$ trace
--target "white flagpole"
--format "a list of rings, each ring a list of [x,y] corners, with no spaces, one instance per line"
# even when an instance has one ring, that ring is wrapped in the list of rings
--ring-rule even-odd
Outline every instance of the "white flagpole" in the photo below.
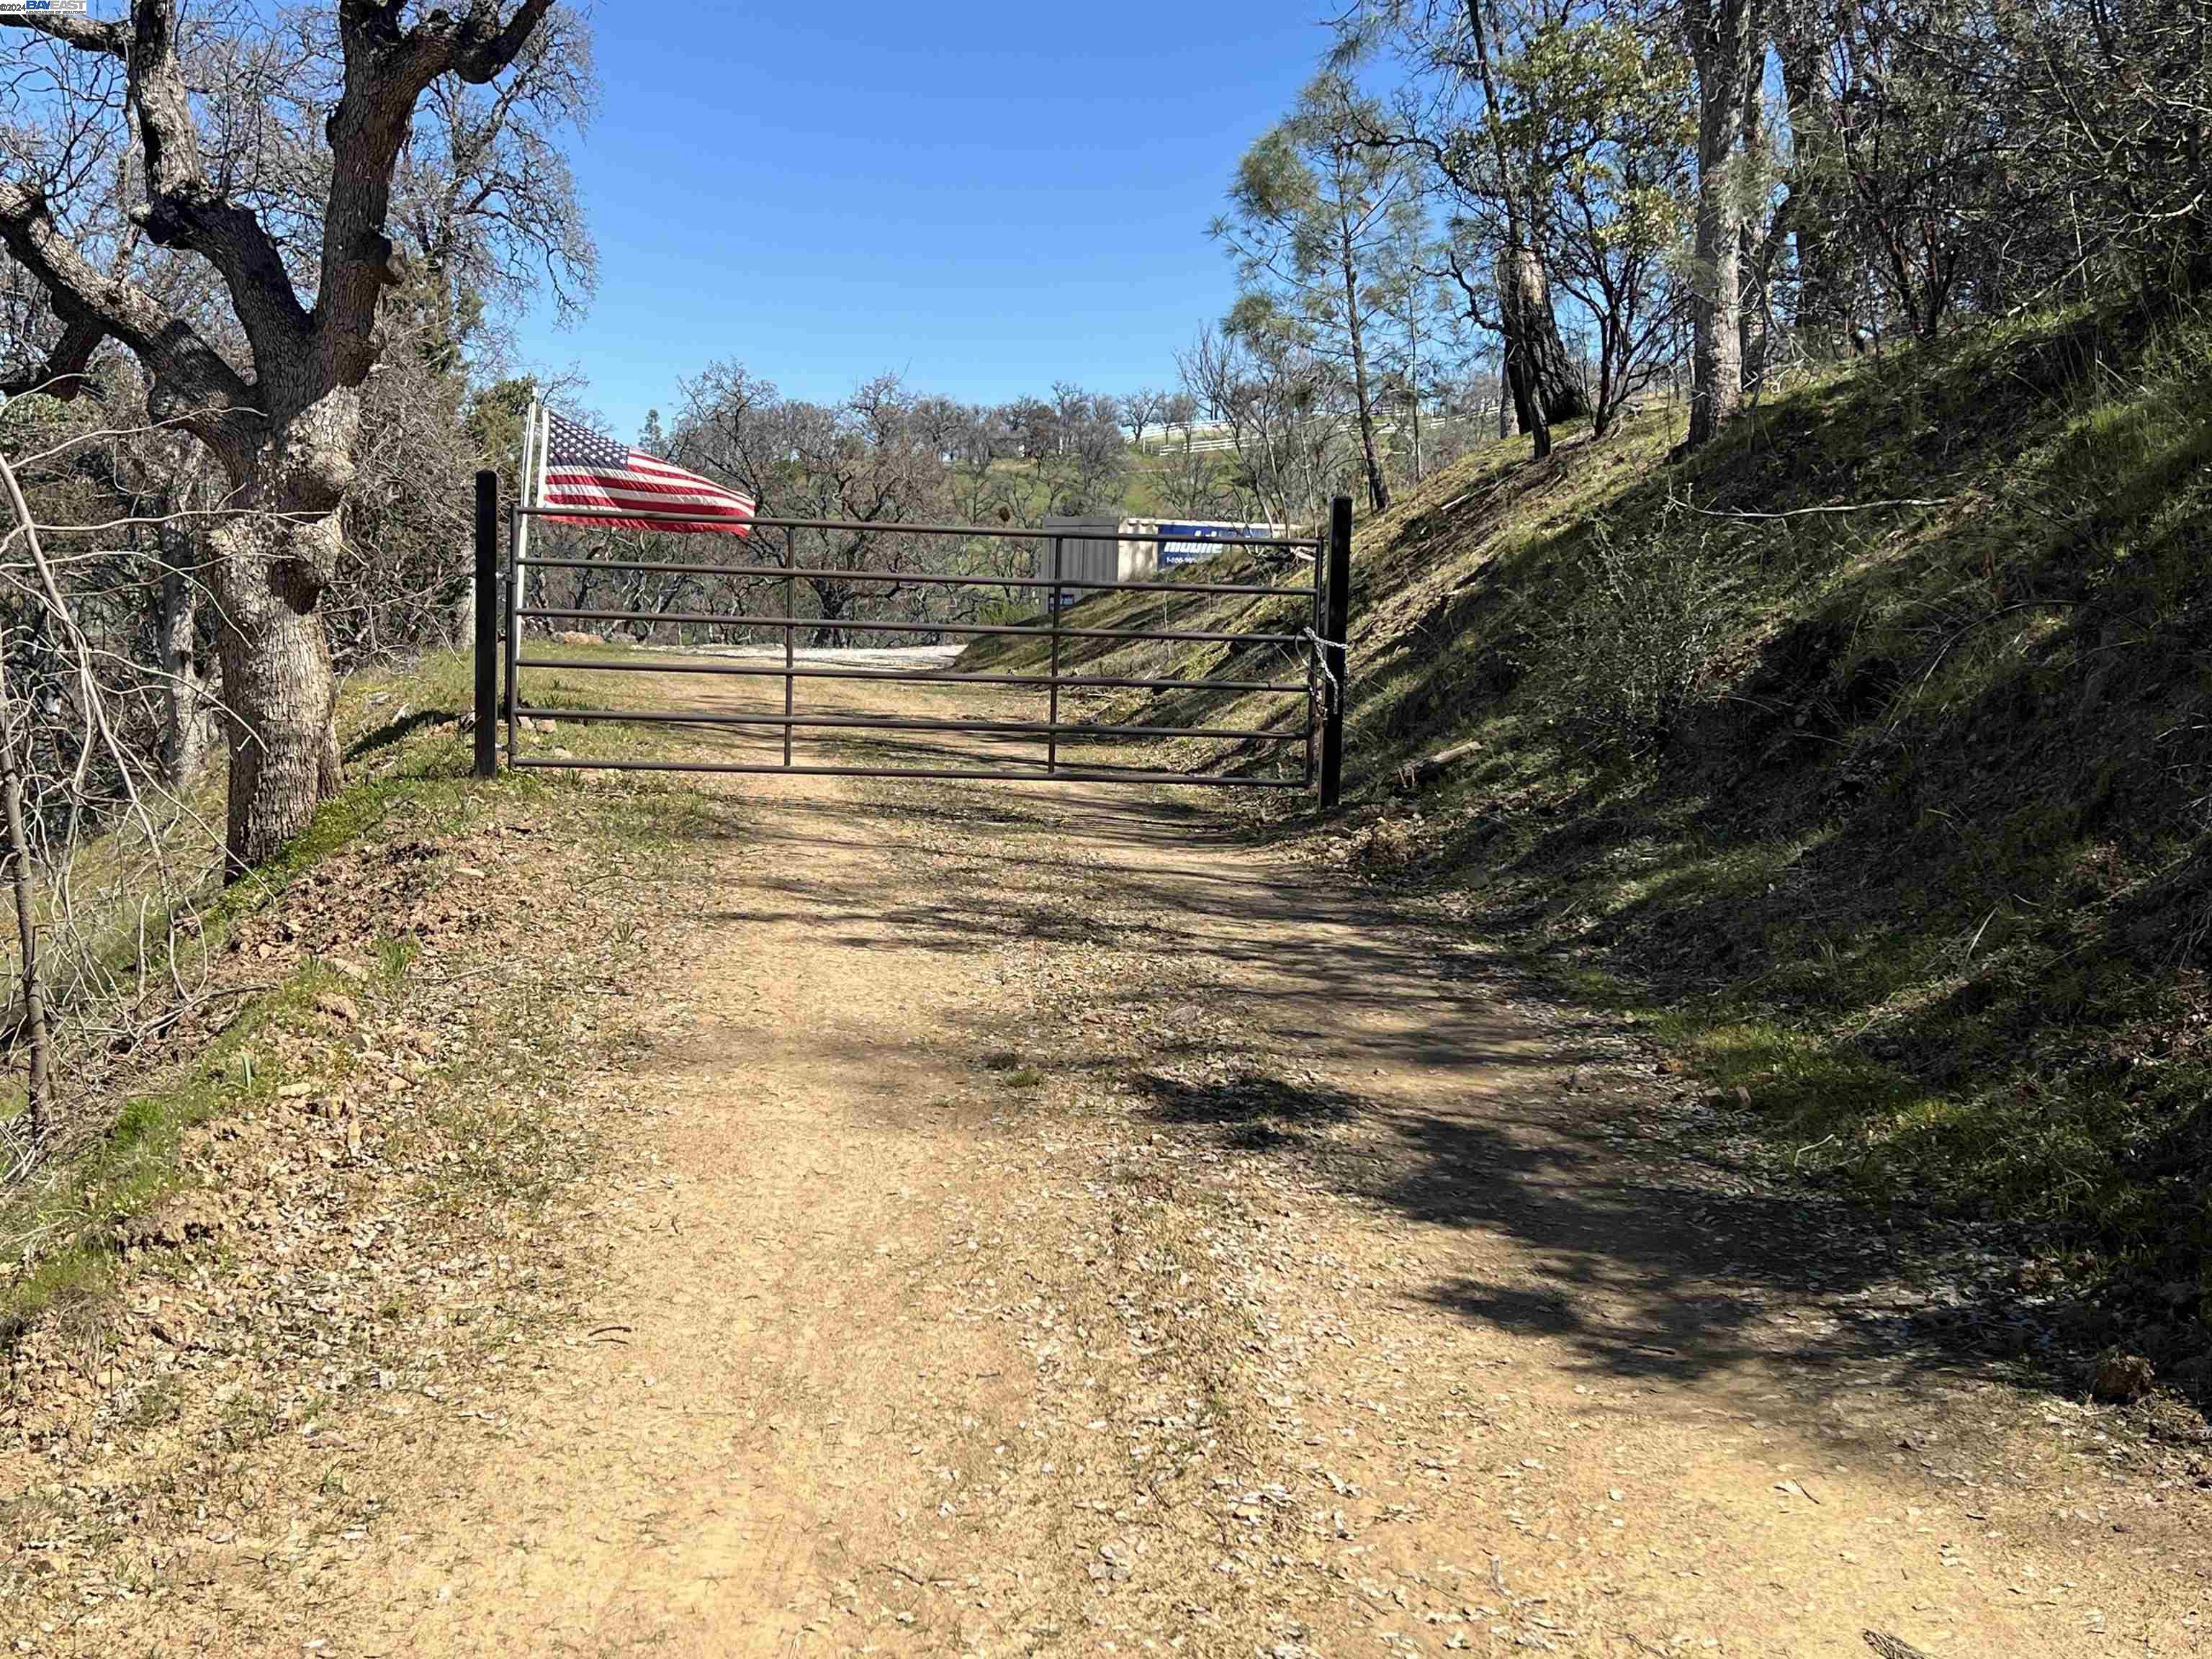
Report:
[[[512,519],[507,602],[507,744],[510,766],[514,761],[519,743],[520,695],[519,690],[521,622],[531,516],[518,510]],[[526,416],[518,466],[516,500],[518,508],[538,506],[538,464],[542,445],[538,441],[543,404],[533,398]]]
[[[540,434],[544,411],[542,404],[533,398],[528,411],[524,429],[518,479],[519,504],[526,509],[539,506],[539,483],[542,443]],[[511,591],[514,610],[520,610],[532,519],[526,514],[517,514]]]

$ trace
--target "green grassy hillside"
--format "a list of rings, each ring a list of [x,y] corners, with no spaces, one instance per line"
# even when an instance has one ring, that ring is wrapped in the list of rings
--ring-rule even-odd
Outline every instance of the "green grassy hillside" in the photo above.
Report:
[[[2033,1237],[2037,1262],[2021,1288],[2063,1291],[2091,1340],[2121,1334],[2176,1365],[2203,1352],[2212,1299],[2212,329],[2073,315],[1854,366],[1747,413],[1708,453],[1674,465],[1656,422],[1601,443],[1577,436],[1542,465],[1498,448],[1470,459],[1357,538],[1350,746],[1353,863],[1542,954],[1588,994],[1642,1010],[1696,1071],[1749,1106],[1799,1168],[1896,1206],[1990,1218]],[[1287,622],[1296,604],[1184,601],[1172,611],[1186,625]],[[1260,716],[1261,704],[1185,699],[1108,704],[1117,717]],[[1481,747],[1417,795],[1400,793],[1402,763],[1470,741]],[[1099,597],[1074,613],[1099,623],[1163,613],[1158,599]],[[1179,665],[1222,673],[1226,648],[1196,647]]]
[[[1158,517],[1170,514],[1170,479],[1182,464],[1182,458],[1172,451],[1157,453],[1139,451],[1132,445],[1115,507],[1127,517]],[[994,461],[989,469],[991,490],[1002,497],[1014,519],[1033,524],[1053,509],[1050,482],[1041,476],[1034,462],[1008,456]],[[1230,458],[1218,454],[1202,458],[1201,468],[1218,475],[1229,470]]]

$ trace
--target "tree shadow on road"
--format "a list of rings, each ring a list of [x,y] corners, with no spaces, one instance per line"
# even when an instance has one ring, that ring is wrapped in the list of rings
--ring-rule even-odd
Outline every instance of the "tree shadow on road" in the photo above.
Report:
[[[1226,1146],[1250,1151],[1273,1151],[1299,1144],[1316,1127],[1351,1122],[1361,1113],[1361,1097],[1346,1090],[1313,1082],[1296,1082],[1248,1065],[1224,1075],[1191,1081],[1155,1071],[1140,1071],[1125,1079],[1139,1096],[1151,1103],[1151,1114],[1163,1123],[1216,1131]]]
[[[1728,1116],[1653,1071],[1632,1038],[1604,1015],[1559,1002],[1502,959],[1312,872],[1273,868],[1233,851],[1239,835],[1202,809],[1131,811],[1115,800],[888,788],[879,800],[783,802],[748,839],[777,907],[730,906],[717,915],[732,924],[811,918],[840,941],[970,955],[1024,943],[1057,949],[1075,968],[1043,1003],[1028,1057],[1176,1133],[1203,1137],[1233,1158],[1294,1161],[1302,1180],[1463,1239],[1431,1279],[1401,1294],[1481,1327],[1561,1342],[1589,1375],[1652,1381],[1751,1374],[1814,1407],[1867,1381],[1976,1375],[2065,1393],[2066,1343],[2012,1279],[2012,1258],[1965,1231],[1881,1213],[1777,1170]],[[864,871],[842,860],[833,882],[808,871],[809,843],[860,836],[876,854]],[[1004,1047],[1004,1031],[975,1030],[978,1051]]]

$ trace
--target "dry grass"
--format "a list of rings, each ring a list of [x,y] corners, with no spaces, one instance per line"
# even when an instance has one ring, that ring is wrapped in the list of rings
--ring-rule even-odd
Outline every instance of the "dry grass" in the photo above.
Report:
[[[303,909],[343,903],[349,930],[347,962],[380,986],[403,985],[436,922],[410,925],[410,885],[359,863],[398,844],[434,844],[475,831],[507,801],[580,801],[574,778],[520,776],[484,787],[471,778],[469,744],[459,725],[471,686],[466,660],[441,654],[407,668],[359,677],[345,689],[340,717],[351,783],[276,860],[226,890],[212,858],[200,860],[200,877],[173,894],[132,892],[116,876],[137,867],[140,841],[129,830],[88,845],[48,903],[74,905],[74,927],[59,934],[77,953],[59,1004],[59,1111],[45,1142],[24,1151],[0,1194],[0,1330],[19,1330],[59,1306],[100,1298],[131,1230],[177,1191],[182,1150],[202,1125],[268,1105],[295,1081],[269,1054],[325,1032],[320,1002],[356,990],[324,962],[302,957]],[[606,837],[653,840],[684,818],[647,780],[593,793],[591,820]],[[607,727],[572,739],[616,757],[644,754],[660,734]],[[173,869],[202,848],[202,818],[180,815],[167,821],[173,841],[160,850]],[[333,890],[328,872],[336,862],[357,870],[351,885]],[[21,1119],[21,1083],[9,1110]]]

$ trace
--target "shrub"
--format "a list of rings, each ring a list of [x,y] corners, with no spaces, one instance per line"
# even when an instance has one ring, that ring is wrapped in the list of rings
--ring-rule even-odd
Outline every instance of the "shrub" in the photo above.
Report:
[[[1656,753],[1674,740],[1686,708],[1708,675],[1723,637],[1724,619],[1719,569],[1705,536],[1677,533],[1662,520],[1647,537],[1630,544],[1616,538],[1604,523],[1594,524],[1577,574],[1578,599],[1555,625],[1552,655],[1563,670],[1561,718],[1594,750],[1633,758]]]

